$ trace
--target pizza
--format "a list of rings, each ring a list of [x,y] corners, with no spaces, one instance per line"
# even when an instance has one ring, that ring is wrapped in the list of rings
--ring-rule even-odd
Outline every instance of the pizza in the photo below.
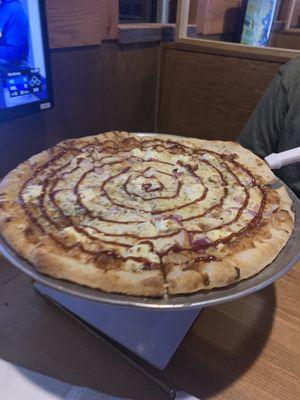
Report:
[[[66,140],[24,162],[6,176],[0,187],[0,231],[5,240],[24,258],[34,265],[38,271],[53,277],[109,292],[156,297],[189,293],[230,285],[256,274],[272,262],[287,242],[293,229],[294,215],[292,202],[283,186],[277,189],[272,188],[275,177],[264,161],[234,142],[211,141],[164,135],[143,136],[124,132],[109,132],[95,136]]]

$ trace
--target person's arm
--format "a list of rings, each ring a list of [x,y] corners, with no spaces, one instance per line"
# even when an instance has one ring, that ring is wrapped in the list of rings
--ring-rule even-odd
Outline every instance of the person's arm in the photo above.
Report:
[[[280,71],[268,87],[252,115],[246,124],[237,140],[241,145],[249,149],[262,158],[263,158],[272,153],[277,151],[277,146],[280,136],[283,131],[285,116],[287,112],[287,97],[285,88],[282,82],[282,76]]]
[[[11,14],[9,19],[5,28],[5,45],[0,46],[0,58],[10,63],[20,62],[26,57],[26,53],[28,48],[28,22],[25,14],[19,12],[15,14]]]

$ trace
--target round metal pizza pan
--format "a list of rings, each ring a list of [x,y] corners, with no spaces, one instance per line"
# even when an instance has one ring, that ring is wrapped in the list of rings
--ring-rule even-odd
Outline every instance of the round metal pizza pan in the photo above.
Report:
[[[202,291],[192,294],[172,296],[164,298],[146,298],[134,296],[129,296],[121,294],[106,293],[100,290],[92,289],[65,281],[55,279],[39,273],[36,270],[31,264],[22,258],[6,243],[4,239],[0,236],[0,250],[4,257],[8,260],[21,271],[26,274],[34,280],[59,291],[85,299],[108,304],[123,306],[129,306],[162,310],[180,310],[206,307],[234,300],[253,293],[266,287],[271,284],[284,275],[300,260],[300,202],[295,194],[278,179],[274,186],[284,185],[293,201],[295,210],[295,222],[294,229],[290,238],[286,245],[273,262],[258,274],[250,278],[224,288],[214,289],[207,291]]]

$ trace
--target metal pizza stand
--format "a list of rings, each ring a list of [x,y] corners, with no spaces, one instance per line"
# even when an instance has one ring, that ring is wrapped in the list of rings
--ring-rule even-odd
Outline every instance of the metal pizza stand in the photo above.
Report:
[[[300,260],[300,202],[294,193],[286,187],[294,205],[295,213],[295,222],[292,234],[286,245],[273,262],[258,274],[248,279],[239,282],[228,287],[198,292],[194,294],[171,296],[163,298],[147,298],[102,292],[65,281],[55,279],[38,273],[32,265],[21,257],[0,237],[0,251],[14,266],[32,278],[34,286],[40,294],[50,299],[64,309],[68,311],[93,328],[111,339],[116,343],[129,350],[159,369],[164,369],[191,326],[199,314],[202,308],[232,301],[253,293],[264,288],[283,276]],[[279,179],[274,185],[278,187],[284,185]],[[172,399],[176,397],[176,392],[171,390],[170,395]],[[169,389],[163,384],[156,381],[165,390]]]

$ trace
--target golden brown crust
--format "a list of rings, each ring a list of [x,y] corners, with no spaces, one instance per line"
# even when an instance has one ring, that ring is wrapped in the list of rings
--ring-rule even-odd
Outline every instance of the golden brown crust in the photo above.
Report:
[[[28,236],[26,233],[28,229],[32,229],[31,222],[26,215],[18,200],[18,195],[25,181],[28,180],[37,169],[51,158],[51,151],[45,151],[32,157],[28,160],[21,164],[14,170],[9,173],[2,181],[0,185],[0,230],[2,234],[11,246],[23,257],[30,260],[30,256],[35,245],[35,244],[28,240]]]
[[[106,271],[98,268],[93,264],[83,263],[76,259],[66,256],[58,255],[52,252],[53,249],[42,248],[33,252],[30,258],[40,272],[55,278],[68,280],[73,282],[93,288],[103,290],[107,292],[123,293],[132,295],[143,296],[160,297],[165,294],[165,284],[164,279],[160,271],[144,271],[141,273],[136,273],[119,269],[115,270],[114,269]]]
[[[286,244],[293,231],[294,223],[294,214],[292,210],[292,202],[285,188],[282,187],[276,190],[280,200],[278,209],[272,216],[268,223],[252,232],[231,246],[231,251],[227,252],[227,256],[220,261],[205,263],[201,262],[193,266],[193,270],[185,270],[176,266],[167,276],[168,286],[168,290],[170,294],[192,293],[192,292],[226,286],[235,283],[253,276],[261,271],[274,260]],[[266,172],[265,176],[269,179],[270,176]]]
[[[206,290],[218,287],[223,287],[253,276],[257,274],[274,260],[285,245],[289,238],[292,231],[293,221],[287,210],[280,210],[272,221],[261,229],[265,235],[262,235],[257,232],[257,240],[253,234],[253,238],[245,244],[243,239],[234,248],[234,253],[227,256],[224,260],[205,263],[199,263],[194,270],[189,270],[185,271],[180,268],[175,268],[167,276],[169,293],[176,294],[194,292],[200,290]],[[265,240],[261,236],[266,236]]]
[[[166,264],[161,268],[134,270],[128,263],[108,257],[96,259],[81,253],[81,247],[73,246],[65,248],[57,243],[52,238],[30,219],[20,202],[19,193],[25,183],[35,174],[39,174],[40,168],[66,149],[88,146],[92,143],[110,141],[121,146],[127,139],[142,140],[134,134],[123,132],[109,132],[104,134],[76,139],[65,140],[53,148],[37,155],[20,165],[3,180],[0,186],[0,231],[9,244],[22,256],[34,264],[39,271],[48,275],[106,291],[145,296],[163,296],[167,291],[171,294],[191,293],[200,290],[229,285],[256,274],[273,261],[289,239],[293,229],[294,215],[292,211],[292,202],[284,188],[268,190],[267,206],[261,225],[250,230],[225,246],[221,245],[212,253],[218,255],[209,261],[201,259],[197,261],[190,253],[184,252],[180,254],[172,253],[166,257]],[[275,177],[266,164],[252,153],[233,142],[210,141],[197,139],[179,138],[167,135],[158,135],[161,140],[171,140],[195,149],[204,149],[214,151],[221,154],[236,155],[235,160],[252,172],[260,185],[265,186],[274,182]],[[102,244],[103,252],[111,249],[113,245],[106,246]],[[185,239],[180,242],[187,246],[189,241],[187,233]],[[69,239],[75,243],[77,239],[73,232]],[[179,241],[180,233],[171,240]],[[131,246],[132,239],[128,239],[126,243]],[[105,229],[110,229],[108,224]],[[273,209],[274,203],[277,208]]]

